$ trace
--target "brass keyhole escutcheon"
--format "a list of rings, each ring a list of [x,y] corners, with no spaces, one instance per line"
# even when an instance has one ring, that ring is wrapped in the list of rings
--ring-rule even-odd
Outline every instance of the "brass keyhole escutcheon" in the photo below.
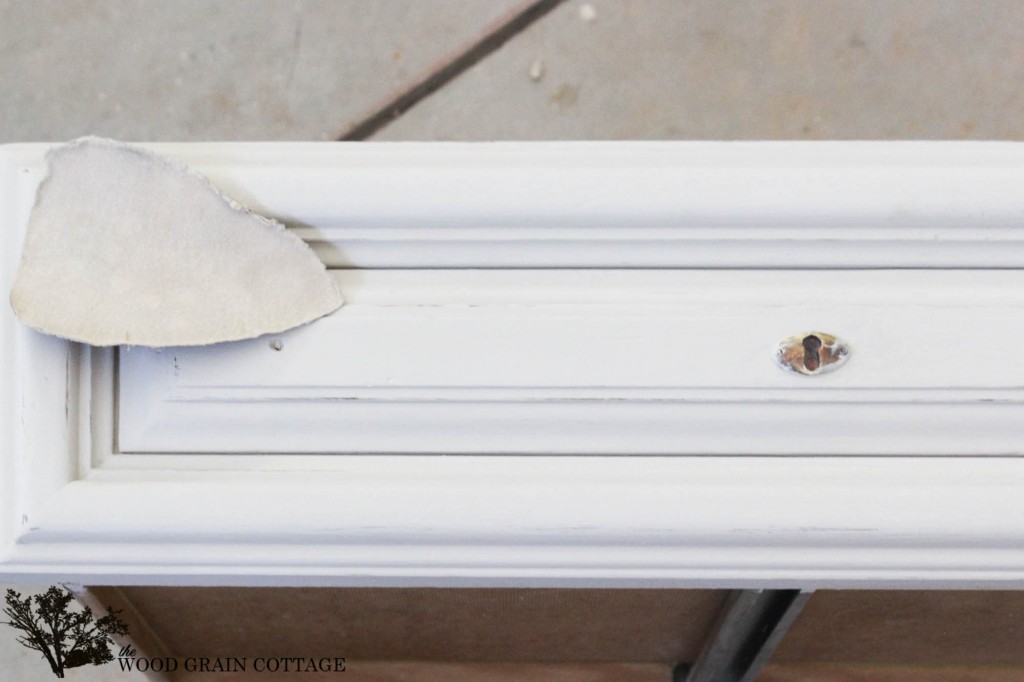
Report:
[[[850,353],[848,344],[833,335],[820,332],[807,332],[786,338],[776,347],[775,356],[777,364],[785,370],[805,375],[815,375],[832,371],[842,366],[848,358]]]

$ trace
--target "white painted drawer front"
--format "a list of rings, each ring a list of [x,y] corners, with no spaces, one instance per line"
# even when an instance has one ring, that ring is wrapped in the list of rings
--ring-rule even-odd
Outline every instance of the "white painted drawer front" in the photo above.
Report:
[[[1015,354],[1024,314],[1024,273],[1016,271],[727,271],[533,271],[377,271],[335,271],[348,304],[334,315],[292,333],[215,347],[120,351],[119,444],[123,452],[666,454],[1020,454],[1024,449],[1024,366]],[[773,346],[787,336],[811,331],[840,334],[853,348],[849,362],[831,375],[801,376],[782,371],[773,363]]]
[[[1024,587],[1024,365],[1017,356],[1024,316],[1024,151],[1022,143],[856,143],[220,144],[148,145],[190,164],[247,207],[282,220],[334,270],[348,304],[335,314],[287,334],[206,348],[97,350],[32,332],[0,308],[0,577],[34,583],[397,586],[748,587]],[[0,280],[10,290],[47,145],[0,147]],[[837,334],[851,345],[850,361],[833,373],[809,377],[784,372],[773,363],[776,343],[804,331]]]

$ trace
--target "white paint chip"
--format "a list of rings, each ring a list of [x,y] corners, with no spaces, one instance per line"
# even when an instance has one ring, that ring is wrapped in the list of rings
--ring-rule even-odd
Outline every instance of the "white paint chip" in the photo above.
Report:
[[[545,64],[541,59],[537,59],[530,65],[529,75],[530,79],[535,82],[541,80],[545,72]]]
[[[153,346],[202,345],[278,332],[310,322],[339,308],[343,301],[334,282],[312,250],[279,223],[248,212],[217,191],[206,179],[178,162],[123,143],[95,138],[84,138],[49,152],[49,175],[42,183],[30,218],[23,253],[11,294],[12,307],[23,323],[42,332],[98,346],[123,345]]]

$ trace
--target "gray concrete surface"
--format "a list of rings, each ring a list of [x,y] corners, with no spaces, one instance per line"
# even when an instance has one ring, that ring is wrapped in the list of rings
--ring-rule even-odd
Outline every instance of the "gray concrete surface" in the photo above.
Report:
[[[1017,0],[805,0],[777,1],[571,0],[444,89],[380,132],[377,140],[433,139],[1024,139],[1024,5]],[[539,81],[529,77],[535,63],[543,64]]]
[[[89,133],[129,140],[333,140],[387,99],[423,76],[525,0],[464,0],[457,2],[330,0],[205,1],[201,0],[150,1],[0,0],[0,142],[65,140]]]

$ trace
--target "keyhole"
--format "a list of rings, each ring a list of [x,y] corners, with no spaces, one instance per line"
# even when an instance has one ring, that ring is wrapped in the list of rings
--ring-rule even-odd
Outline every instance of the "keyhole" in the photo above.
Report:
[[[813,372],[819,368],[820,364],[819,350],[822,345],[821,339],[813,335],[809,335],[804,338],[802,343],[804,350],[803,362],[806,369]]]

